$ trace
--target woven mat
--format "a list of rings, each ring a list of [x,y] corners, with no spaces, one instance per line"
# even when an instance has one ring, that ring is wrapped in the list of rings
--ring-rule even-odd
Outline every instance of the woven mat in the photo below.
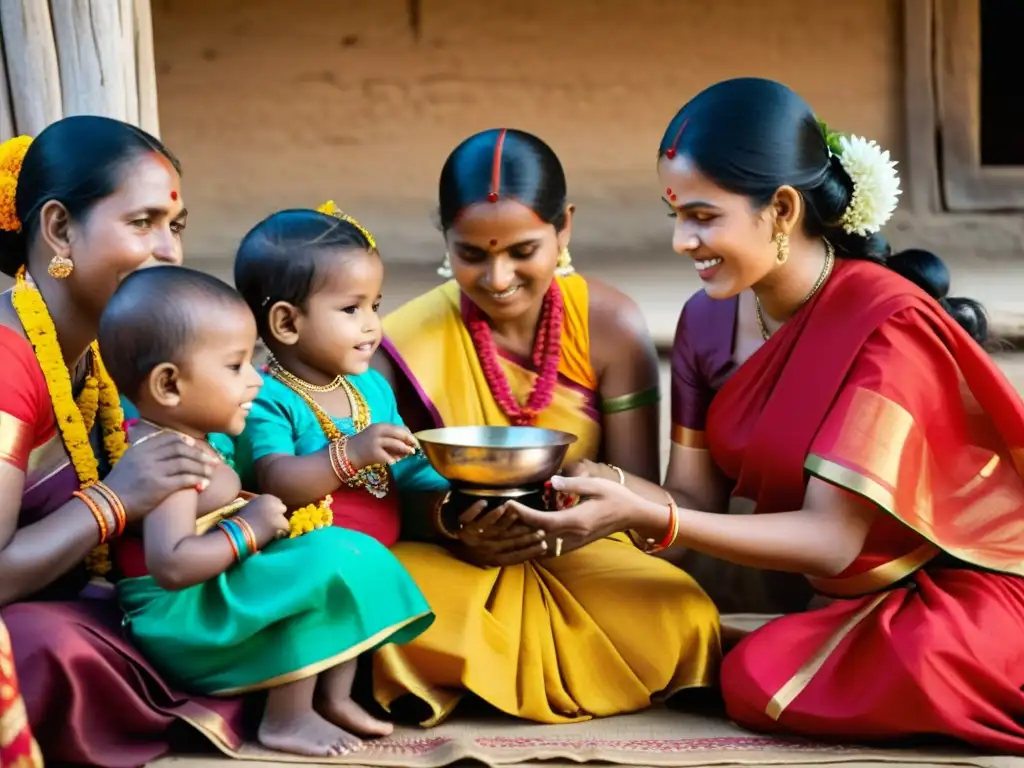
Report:
[[[165,758],[152,765],[162,768],[225,768],[251,762],[254,768],[266,768],[268,760],[282,765],[299,763],[398,768],[438,768],[469,760],[504,768],[535,761],[557,761],[554,765],[597,762],[634,766],[805,765],[862,764],[972,766],[982,768],[1024,768],[1024,758],[985,757],[949,750],[883,750],[768,738],[747,733],[727,721],[656,708],[647,712],[569,725],[540,726],[500,717],[458,718],[429,731],[401,728],[389,739],[369,743],[358,753],[328,761],[297,758],[246,744],[237,761],[214,755]]]
[[[246,744],[235,760],[216,754],[170,757],[151,764],[156,768],[268,768],[268,764],[342,765],[369,768],[437,768],[454,765],[483,765],[505,768],[555,768],[588,763],[676,768],[696,766],[815,766],[840,765],[844,768],[866,768],[870,766],[967,766],[981,768],[1024,768],[1024,758],[984,756],[946,748],[939,750],[884,750],[771,738],[748,733],[726,720],[657,708],[645,712],[568,725],[539,725],[493,715],[473,717],[457,712],[453,718],[435,729],[399,728],[390,738],[368,743],[359,753],[331,760],[303,758],[265,750],[255,744]],[[751,614],[723,616],[724,629],[733,639],[762,625],[767,617]]]

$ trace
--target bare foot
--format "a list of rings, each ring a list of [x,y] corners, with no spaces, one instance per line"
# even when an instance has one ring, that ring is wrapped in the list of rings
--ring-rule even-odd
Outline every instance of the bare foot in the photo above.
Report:
[[[325,718],[341,727],[369,737],[381,737],[391,735],[394,730],[394,724],[377,719],[371,715],[351,698],[351,690],[356,668],[356,660],[351,660],[320,674],[320,688],[321,704],[319,709]]]
[[[340,701],[325,699],[321,708],[324,716],[333,723],[368,737],[380,737],[387,736],[393,733],[395,727],[392,723],[380,720],[371,715],[351,698]]]
[[[310,710],[289,718],[273,718],[265,714],[258,730],[258,740],[264,746],[273,750],[315,757],[340,756],[356,750],[363,744],[358,738],[325,719],[314,711]]]

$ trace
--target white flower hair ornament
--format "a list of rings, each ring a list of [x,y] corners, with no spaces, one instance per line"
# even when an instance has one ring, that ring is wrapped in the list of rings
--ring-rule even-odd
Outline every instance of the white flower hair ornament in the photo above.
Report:
[[[824,123],[820,124],[831,154],[838,157],[842,166],[853,182],[853,191],[850,203],[839,222],[846,233],[866,237],[879,231],[891,218],[898,204],[898,199],[902,192],[899,177],[895,168],[897,162],[891,159],[889,151],[883,149],[874,141],[858,136],[842,134],[830,131]]]

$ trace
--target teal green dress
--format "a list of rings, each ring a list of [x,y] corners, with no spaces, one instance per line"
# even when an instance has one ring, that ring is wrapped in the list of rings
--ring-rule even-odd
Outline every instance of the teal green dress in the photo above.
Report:
[[[329,443],[313,412],[295,392],[269,375],[264,374],[264,383],[247,420],[244,432],[235,442],[235,466],[247,491],[258,492],[254,466],[258,460],[272,454],[305,455],[322,450]],[[403,425],[394,394],[384,377],[370,368],[365,374],[347,377],[364,397],[370,410],[370,422]],[[391,468],[393,481],[398,490],[433,491],[448,489],[447,481],[434,470],[421,452],[398,462]],[[356,432],[351,418],[331,419],[342,433],[350,436]]]
[[[178,591],[163,590],[150,575],[119,581],[118,592],[128,629],[135,644],[164,676],[186,691],[210,695],[233,695],[275,687],[306,678],[389,643],[406,644],[427,629],[435,619],[420,590],[390,550],[371,535],[334,525],[293,539],[279,540],[209,581]],[[266,399],[253,412],[271,405]],[[207,535],[223,535],[219,530]]]

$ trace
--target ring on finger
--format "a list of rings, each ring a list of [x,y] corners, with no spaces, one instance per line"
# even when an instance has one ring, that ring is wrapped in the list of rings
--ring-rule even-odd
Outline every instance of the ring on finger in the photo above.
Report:
[[[556,537],[554,541],[554,546],[553,557],[560,557],[563,545],[563,541],[562,537]]]

